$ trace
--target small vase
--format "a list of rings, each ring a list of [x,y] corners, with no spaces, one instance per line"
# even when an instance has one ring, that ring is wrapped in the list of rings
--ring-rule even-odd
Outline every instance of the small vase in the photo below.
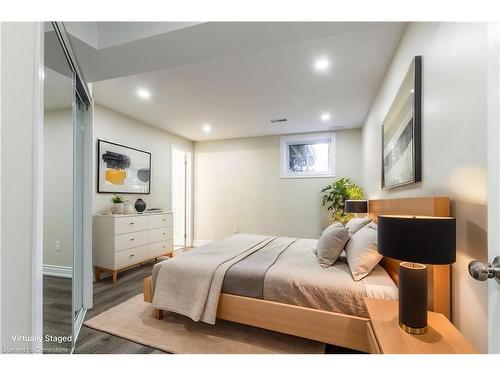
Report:
[[[111,209],[112,214],[123,214],[123,203],[113,203]]]
[[[136,211],[133,205],[129,201],[125,201],[124,204],[123,210],[124,214],[135,214],[136,212]]]
[[[137,199],[134,206],[137,212],[141,213],[145,211],[146,207],[146,203],[140,198],[138,199]]]

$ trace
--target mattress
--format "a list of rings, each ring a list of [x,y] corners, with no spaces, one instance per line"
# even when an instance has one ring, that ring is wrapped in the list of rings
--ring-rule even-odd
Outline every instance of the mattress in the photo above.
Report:
[[[363,317],[368,316],[364,302],[364,297],[388,299],[397,299],[397,289],[394,283],[384,269],[378,266],[367,276],[358,282],[354,281],[345,258],[341,257],[332,267],[321,268],[313,251],[316,247],[318,240],[283,237],[238,234],[206,245],[155,265],[153,269],[153,307],[175,312],[188,316],[194,320],[214,324],[216,320],[217,307],[220,293],[226,293]]]
[[[280,255],[278,259],[267,271],[264,279],[263,292],[263,299],[278,302],[368,318],[368,314],[364,301],[364,297],[396,300],[398,296],[397,287],[385,270],[378,264],[371,273],[360,281],[354,282],[345,257],[341,256],[333,266],[325,268],[320,266],[313,251],[316,247],[317,240],[309,239],[297,239]]]

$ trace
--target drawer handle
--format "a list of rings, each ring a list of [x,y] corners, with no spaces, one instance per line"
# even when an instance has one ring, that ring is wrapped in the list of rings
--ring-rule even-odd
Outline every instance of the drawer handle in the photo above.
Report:
[[[162,248],[166,248],[165,244],[163,247],[162,245]]]
[[[134,223],[135,222],[130,222],[130,225],[133,225]]]
[[[163,232],[162,235],[165,235],[167,233]]]
[[[166,218],[163,218],[162,221],[166,221]]]
[[[130,257],[134,257],[136,255],[132,254],[130,255],[128,256]]]
[[[134,238],[131,238],[130,241],[134,241]]]

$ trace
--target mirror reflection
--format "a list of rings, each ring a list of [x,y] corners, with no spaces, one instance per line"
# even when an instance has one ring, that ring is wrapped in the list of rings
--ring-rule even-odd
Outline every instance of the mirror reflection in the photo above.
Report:
[[[44,280],[43,329],[44,337],[43,344],[45,353],[69,353],[71,349],[72,323],[72,295],[73,251],[74,247],[73,228],[74,213],[73,206],[73,156],[74,152],[73,115],[72,111],[74,94],[73,89],[73,74],[51,23],[45,23],[44,111],[44,238]]]

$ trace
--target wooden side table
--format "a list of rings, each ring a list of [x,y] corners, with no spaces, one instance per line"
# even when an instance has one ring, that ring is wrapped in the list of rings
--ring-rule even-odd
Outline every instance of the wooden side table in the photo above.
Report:
[[[428,312],[428,329],[426,333],[421,335],[414,335],[406,333],[399,327],[398,310],[398,301],[364,298],[370,318],[370,325],[368,336],[372,348],[372,352],[386,354],[479,354],[476,350],[444,315],[432,312]]]

